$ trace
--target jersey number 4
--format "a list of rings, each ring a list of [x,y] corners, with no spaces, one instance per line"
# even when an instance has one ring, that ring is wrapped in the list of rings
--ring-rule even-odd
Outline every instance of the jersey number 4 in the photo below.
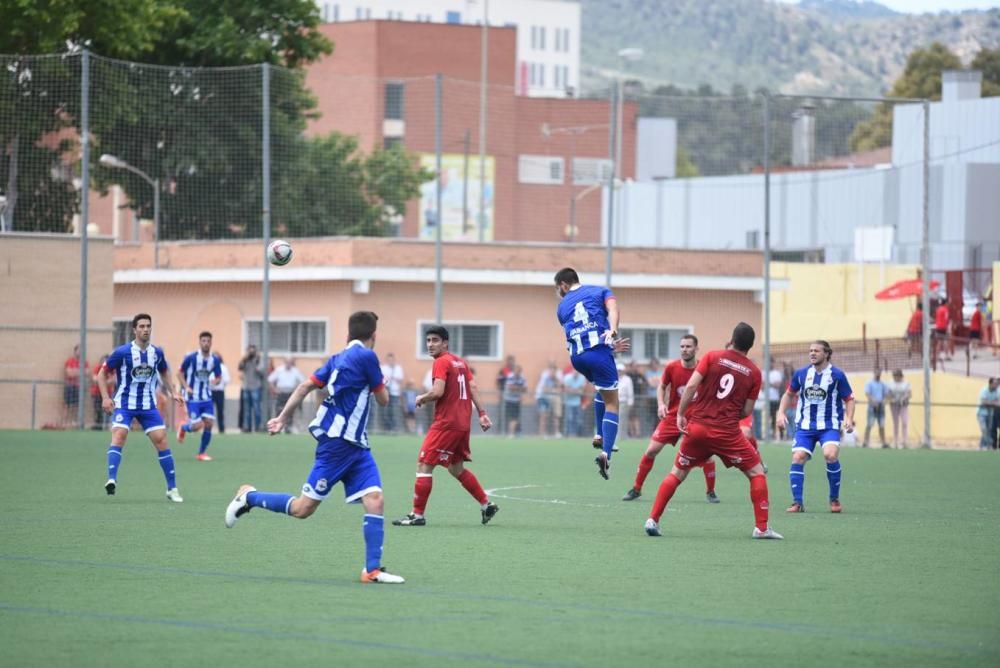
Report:
[[[582,302],[577,302],[574,308],[573,315],[573,321],[583,324],[589,322],[590,318],[585,306]],[[576,351],[570,350],[570,354],[580,354],[586,349],[582,340],[581,335],[577,334],[572,337],[576,346]],[[588,340],[588,347],[592,348],[597,345],[597,333],[594,331],[587,332]]]

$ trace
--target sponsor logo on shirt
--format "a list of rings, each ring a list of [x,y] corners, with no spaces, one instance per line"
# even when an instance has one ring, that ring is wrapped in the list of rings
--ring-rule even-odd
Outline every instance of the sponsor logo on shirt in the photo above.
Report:
[[[806,400],[812,402],[822,402],[826,400],[827,396],[827,391],[819,385],[814,385],[805,388],[803,393]]]
[[[200,369],[196,371],[195,375],[198,380],[205,381],[209,380],[211,376],[211,371],[206,369]]]
[[[147,381],[154,376],[154,370],[152,366],[145,364],[133,367],[131,377],[136,381]]]

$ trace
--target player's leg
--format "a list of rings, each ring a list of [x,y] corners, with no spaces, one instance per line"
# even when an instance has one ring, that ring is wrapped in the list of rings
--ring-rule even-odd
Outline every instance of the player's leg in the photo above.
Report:
[[[666,420],[661,420],[651,437],[646,451],[640,459],[633,485],[627,493],[623,496],[623,500],[628,501],[634,500],[640,497],[645,480],[655,464],[655,459],[667,442],[676,443],[677,437],[671,438]]]
[[[619,401],[617,385],[612,389],[600,389],[600,394],[604,403],[604,414],[601,422],[602,450],[607,457],[609,462],[613,451],[615,451],[615,442],[617,437],[619,426]]]
[[[783,539],[782,535],[770,528],[769,523],[769,496],[766,476],[762,464],[758,459],[757,463],[749,469],[743,471],[749,480],[750,492],[750,497],[754,513],[755,525],[751,538],[760,539]]]
[[[870,440],[870,433],[875,422],[875,406],[869,403],[866,413],[866,424],[862,446],[864,448],[868,448]]]
[[[433,469],[441,461],[442,453],[447,457],[447,433],[434,429],[429,429],[425,437],[418,455],[412,510],[404,517],[398,520],[393,520],[393,525],[400,526],[422,526],[427,524],[424,514],[433,486]]]
[[[131,419],[123,413],[116,409],[111,430],[111,440],[107,454],[108,476],[105,486],[106,493],[113,496],[116,492],[118,472],[122,461],[123,449],[128,436]]]
[[[499,510],[497,505],[489,501],[487,494],[472,471],[464,467],[465,458],[458,459],[456,451],[456,457],[448,466],[448,471],[479,504],[482,515],[482,523],[486,525]]]
[[[715,491],[716,475],[716,464],[714,459],[709,459],[702,465],[706,486],[706,500],[710,503],[719,503],[720,501]]]
[[[213,426],[215,421],[214,406],[211,401],[199,402],[200,421],[197,428],[192,431],[201,430],[201,439],[197,459],[201,461],[211,461],[212,457],[206,453],[212,439],[213,433]]]
[[[183,501],[177,489],[174,458],[170,449],[166,433],[166,427],[159,411],[155,410],[144,411],[138,416],[139,420],[157,453],[158,462],[164,475],[166,486],[166,496],[171,502],[179,503]]]
[[[603,449],[603,443],[602,426],[606,408],[604,401],[600,392],[596,392],[593,400],[594,414],[593,446],[599,449]]]
[[[826,469],[829,487],[830,510],[834,513],[840,513],[842,509],[839,498],[842,474],[842,468],[839,458],[840,445],[839,440],[839,432],[832,431],[828,432],[828,440],[822,440],[822,449],[826,464]]]
[[[670,473],[664,478],[659,487],[648,518],[644,527],[648,536],[661,536],[659,521],[665,511],[667,505],[679,486],[686,479],[692,462],[683,458],[679,451]]]
[[[388,572],[382,565],[382,558],[384,543],[384,503],[382,491],[378,490],[369,492],[360,498],[365,512],[362,527],[365,546],[365,567],[361,575],[361,581],[365,583],[400,584],[405,582],[404,578]]]
[[[786,511],[791,512],[804,512],[804,487],[805,477],[804,466],[811,457],[816,443],[816,433],[798,428],[795,433],[792,454],[792,460],[789,473],[789,480],[793,502]]]

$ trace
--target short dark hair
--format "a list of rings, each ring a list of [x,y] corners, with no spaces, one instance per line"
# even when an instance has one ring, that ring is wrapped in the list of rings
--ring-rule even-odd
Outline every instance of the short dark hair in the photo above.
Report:
[[[814,340],[813,344],[821,346],[826,354],[828,360],[832,358],[833,350],[829,342],[825,340]]]
[[[137,327],[139,321],[145,319],[150,321],[150,325],[152,323],[152,319],[150,315],[146,313],[139,313],[134,316],[131,322],[131,325],[133,329]]]
[[[688,339],[692,340],[696,348],[699,344],[697,336],[689,333],[689,334],[682,335],[681,340]]]
[[[435,335],[439,337],[444,341],[449,341],[449,332],[444,326],[440,325],[434,325],[425,330],[425,338],[432,335]]]
[[[578,284],[580,281],[578,274],[575,269],[568,267],[560,269],[555,275],[554,280],[555,285],[559,285],[560,283],[565,282],[571,285]]]
[[[746,353],[753,347],[755,340],[755,332],[751,325],[741,321],[734,329],[732,335],[732,342],[733,348],[740,352]]]
[[[348,336],[349,340],[358,340],[365,341],[371,339],[376,330],[378,317],[373,311],[357,311],[350,316],[348,323]]]
[[[211,332],[207,331],[202,331],[199,335],[199,339],[206,337],[211,339],[213,338]]]

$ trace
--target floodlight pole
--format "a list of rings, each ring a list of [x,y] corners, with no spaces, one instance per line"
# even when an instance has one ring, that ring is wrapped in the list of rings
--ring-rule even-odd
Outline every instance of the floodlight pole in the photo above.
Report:
[[[923,382],[923,393],[924,431],[922,447],[931,448],[931,391],[930,358],[931,352],[930,333],[927,321],[930,311],[929,297],[930,287],[930,261],[929,232],[930,227],[929,204],[930,170],[930,102],[924,99],[923,104],[924,125],[923,130],[923,183],[921,256],[922,274],[922,292],[921,296],[924,322],[922,324]]]
[[[479,167],[480,177],[478,223],[479,243],[485,242],[486,222],[486,165],[485,161],[487,120],[488,70],[488,32],[489,0],[484,0],[481,46],[481,67],[479,125]]]
[[[84,49],[81,58],[81,149],[80,226],[80,309],[78,402],[77,417],[80,430],[85,428],[85,415],[87,391],[89,380],[86,370],[88,315],[88,242],[90,158],[89,98],[90,76],[90,55],[88,50]]]
[[[269,274],[270,262],[267,257],[267,251],[271,238],[271,153],[270,130],[270,66],[265,62],[262,66],[262,154],[261,158],[262,180],[262,225],[263,247],[262,316],[260,360],[264,365],[264,373],[268,374],[270,349],[270,285]],[[260,405],[261,416],[265,422],[270,418],[270,402],[267,396],[267,384],[266,379],[261,390],[262,395]],[[249,427],[254,428],[252,410],[251,415],[247,417]]]
[[[763,98],[764,130],[764,154],[763,158],[764,176],[764,215],[763,244],[764,248],[763,267],[764,285],[763,290],[764,318],[763,372],[765,389],[762,415],[763,421],[761,428],[766,439],[774,439],[774,434],[771,428],[770,387],[769,379],[771,367],[771,304],[770,295],[771,273],[771,222],[770,199],[770,163],[771,147],[770,112],[770,93],[765,91]]]

